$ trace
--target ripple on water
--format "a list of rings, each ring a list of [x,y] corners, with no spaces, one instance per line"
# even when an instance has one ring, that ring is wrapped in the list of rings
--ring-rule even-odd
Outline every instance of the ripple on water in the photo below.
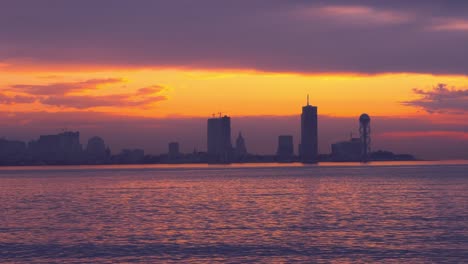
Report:
[[[468,165],[418,166],[359,167],[347,168],[339,167],[267,168],[203,169],[127,169],[123,171],[86,168],[85,172],[75,169],[64,172],[41,170],[38,174],[33,170],[2,172],[0,179],[0,198],[2,202],[2,213],[0,217],[0,263],[53,263],[174,262],[313,262],[358,263],[381,262],[391,263],[412,262],[462,263],[468,261],[468,182]]]

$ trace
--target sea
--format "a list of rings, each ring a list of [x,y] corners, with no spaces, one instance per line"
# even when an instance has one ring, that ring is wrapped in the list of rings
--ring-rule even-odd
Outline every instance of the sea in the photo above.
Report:
[[[327,163],[314,165],[288,164],[178,165],[82,166],[6,167],[0,168],[0,263],[468,263],[468,161],[432,161],[426,162]]]

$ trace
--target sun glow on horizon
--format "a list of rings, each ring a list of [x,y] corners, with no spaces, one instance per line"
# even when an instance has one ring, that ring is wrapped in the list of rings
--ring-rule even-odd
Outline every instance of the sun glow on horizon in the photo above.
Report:
[[[25,103],[13,101],[0,107],[0,111],[47,111],[51,112],[70,111],[98,111],[152,117],[185,116],[198,116],[203,117],[220,112],[235,116],[284,115],[294,115],[299,113],[307,94],[310,94],[311,103],[318,106],[320,114],[335,116],[356,116],[363,112],[381,116],[407,116],[424,115],[425,111],[401,103],[418,97],[413,93],[412,88],[430,89],[439,82],[461,87],[468,87],[468,78],[464,76],[450,76],[406,73],[373,75],[345,74],[305,74],[218,70],[146,69],[103,69],[92,71],[40,71],[24,73],[20,71],[4,73],[0,82],[2,94],[10,96],[37,96],[14,87],[21,85],[40,85],[53,87],[47,89],[59,89],[63,86],[94,80],[117,79],[121,81],[92,85],[65,92],[61,98],[54,100],[50,99]],[[151,93],[155,100],[143,100],[150,94],[137,94],[140,89],[153,86],[162,88]],[[104,102],[105,99],[116,101]]]

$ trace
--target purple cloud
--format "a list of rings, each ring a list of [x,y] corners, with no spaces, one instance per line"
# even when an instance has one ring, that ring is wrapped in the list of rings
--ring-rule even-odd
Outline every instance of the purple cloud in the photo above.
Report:
[[[3,104],[9,105],[14,104],[25,104],[34,103],[36,100],[37,99],[33,96],[13,95],[9,95],[2,93],[0,93],[0,103]]]
[[[381,10],[378,8],[360,5],[330,5],[321,7],[313,6],[309,8],[300,7],[295,13],[306,22],[309,19],[319,19],[325,22],[336,23],[341,26],[346,25],[351,25],[354,27],[377,27],[385,25],[404,24],[411,22],[414,18],[410,14],[403,11]]]
[[[96,90],[98,86],[103,85],[113,84],[122,82],[122,79],[111,78],[106,79],[92,79],[84,81],[78,82],[55,83],[43,85],[26,85],[20,84],[11,86],[11,91],[18,92],[26,93],[32,95],[64,95],[73,92],[79,92],[83,91]]]
[[[38,100],[43,104],[70,108],[81,109],[86,109],[98,107],[132,107],[147,108],[151,105],[157,102],[161,101],[166,100],[166,96],[150,96],[143,98],[131,98],[135,95],[131,94],[120,94],[116,95],[94,96],[53,96]]]
[[[463,31],[468,32],[468,19],[437,19],[434,22],[434,26],[433,24],[431,28],[432,30],[441,31]]]
[[[21,95],[10,96],[4,94],[0,94],[0,101],[6,104],[19,103],[27,103],[38,102],[42,104],[68,108],[85,109],[100,107],[132,107],[147,108],[158,102],[166,99],[166,97],[160,94],[165,89],[161,85],[155,85],[141,88],[134,92],[117,94],[103,95],[81,95],[76,93],[87,91],[93,91],[98,89],[103,85],[119,84],[124,81],[121,79],[112,78],[110,79],[92,79],[78,82],[56,83],[41,85],[13,85],[5,90],[10,92],[21,93]]]
[[[50,0],[46,4],[33,0],[2,1],[0,16],[0,63],[20,63],[24,61],[41,65],[56,64],[144,67],[230,68],[269,71],[314,73],[320,72],[380,73],[395,72],[411,72],[441,74],[467,74],[468,59],[464,44],[468,43],[468,35],[465,30],[468,19],[468,3],[464,1],[414,1],[398,0],[389,2],[362,0],[346,1],[342,0],[318,1],[294,0],[290,1],[268,0],[250,1],[186,0],[172,1],[142,0],[138,1],[116,0],[95,1],[91,0],[71,1]]]
[[[403,102],[404,105],[413,106],[421,108],[430,113],[443,113],[460,114],[464,114],[468,113],[468,89],[457,89],[453,87],[449,88],[446,84],[439,84],[431,90],[427,91],[417,88],[413,89],[413,92],[422,98],[410,101]]]
[[[138,89],[137,94],[141,96],[146,95],[152,95],[156,93],[158,93],[164,90],[164,87],[159,85],[155,85],[151,86],[145,87]]]

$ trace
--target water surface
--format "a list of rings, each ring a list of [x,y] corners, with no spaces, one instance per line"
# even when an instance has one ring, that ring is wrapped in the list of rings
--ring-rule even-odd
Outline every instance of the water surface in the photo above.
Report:
[[[468,263],[468,162],[451,162],[375,163],[366,165],[325,163],[318,166],[271,164],[216,166],[203,165],[165,166],[158,165],[132,166],[12,167],[0,168],[0,197],[2,204],[0,219],[0,263],[114,263],[118,262],[181,263],[244,263],[248,262],[361,263],[377,262],[394,263]]]

